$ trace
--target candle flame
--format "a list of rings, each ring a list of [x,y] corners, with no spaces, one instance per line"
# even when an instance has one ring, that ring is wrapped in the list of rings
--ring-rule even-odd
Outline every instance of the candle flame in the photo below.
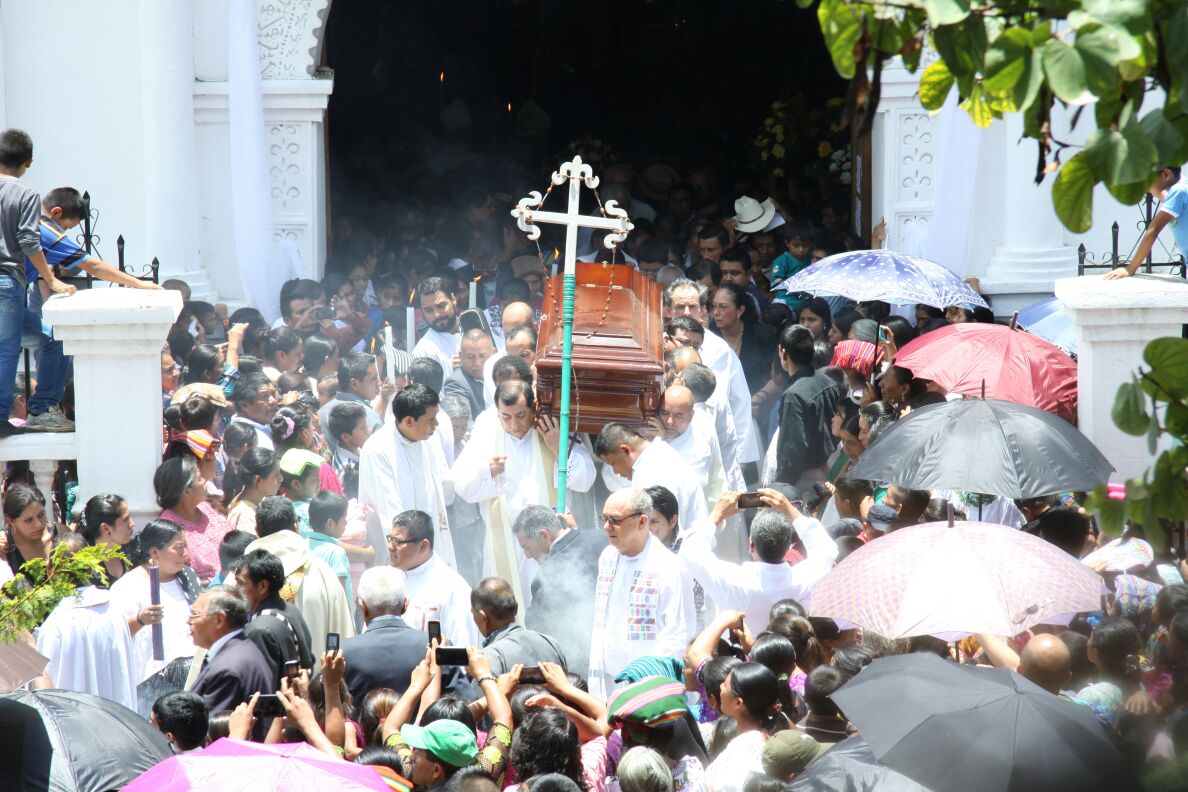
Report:
[[[445,70],[441,71],[439,77],[439,81],[440,83],[444,83],[445,75],[444,71]]]
[[[482,280],[483,275],[476,275],[471,281],[476,283]]]
[[[559,249],[555,247],[553,253],[553,258],[555,259],[559,258]]]
[[[414,298],[415,294],[415,289],[409,292],[408,301],[411,304]]]
[[[508,102],[507,105],[507,110],[510,114],[512,111],[512,103]]]

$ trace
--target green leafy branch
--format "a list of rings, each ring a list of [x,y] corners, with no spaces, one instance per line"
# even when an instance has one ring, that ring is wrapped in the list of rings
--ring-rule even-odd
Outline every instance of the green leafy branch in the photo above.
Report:
[[[851,81],[846,118],[868,133],[877,107],[883,63],[898,56],[910,72],[917,72],[926,46],[939,56],[920,73],[919,98],[924,109],[938,112],[953,89],[974,123],[984,127],[1010,113],[1022,113],[1024,135],[1037,141],[1036,181],[1057,170],[1052,202],[1059,219],[1070,231],[1083,232],[1091,226],[1093,190],[1100,182],[1122,204],[1136,204],[1163,167],[1188,161],[1188,72],[1188,3],[1180,0],[934,0],[819,0],[818,19],[836,71]],[[1055,104],[1074,109],[1074,126],[1091,112],[1095,127],[1083,146],[1064,162],[1065,152],[1076,147],[1052,137],[1051,116]],[[1142,112],[1145,98],[1155,87],[1164,90],[1164,105]],[[802,9],[811,6],[814,0],[796,0]]]
[[[105,561],[124,558],[118,547],[106,544],[86,547],[74,552],[68,544],[60,544],[52,550],[49,564],[42,558],[31,559],[22,566],[19,574],[0,588],[0,643],[11,642],[40,625],[64,598],[76,595],[78,588],[89,584],[97,577],[107,580]]]

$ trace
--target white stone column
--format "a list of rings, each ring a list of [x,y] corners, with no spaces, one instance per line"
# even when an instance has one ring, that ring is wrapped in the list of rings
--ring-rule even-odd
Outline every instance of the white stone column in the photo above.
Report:
[[[69,297],[55,297],[47,302],[43,312],[67,354],[74,357],[76,431],[74,435],[77,453],[80,503],[99,493],[111,492],[124,496],[138,525],[142,526],[158,513],[152,479],[162,455],[162,417],[160,355],[166,334],[180,312],[181,298],[178,292],[107,288],[81,291]]]
[[[1119,384],[1130,380],[1142,363],[1143,349],[1149,341],[1161,337],[1181,337],[1181,325],[1188,319],[1188,283],[1175,277],[1141,276],[1106,283],[1100,275],[1056,280],[1054,293],[1064,304],[1078,331],[1078,427],[1116,467],[1115,481],[1141,475],[1153,462],[1144,437],[1135,437],[1124,433],[1112,422],[1111,413]]]
[[[140,155],[144,163],[144,226],[136,232],[145,238],[144,249],[161,261],[162,277],[179,276],[198,281],[198,211],[194,132],[193,87],[194,83],[193,0],[140,0],[138,20],[140,35],[141,112],[144,134],[144,147]]]
[[[982,291],[992,297],[996,315],[1005,316],[1051,293],[1057,279],[1075,276],[1077,272],[1077,250],[1064,243],[1064,229],[1054,212],[1051,201],[1051,186],[1054,179],[1050,174],[1039,186],[1034,183],[1037,157],[1036,141],[1021,138],[1022,122],[1017,113],[1003,121],[1008,126],[1003,141],[1005,147],[1000,178],[1006,190],[1000,216],[1001,242],[995,249],[981,282]]]

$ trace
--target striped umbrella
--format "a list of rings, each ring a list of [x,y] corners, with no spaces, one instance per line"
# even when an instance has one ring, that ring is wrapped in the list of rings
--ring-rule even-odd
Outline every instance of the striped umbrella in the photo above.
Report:
[[[951,641],[975,633],[1013,636],[1037,624],[1066,622],[1072,614],[1099,609],[1102,589],[1101,577],[1067,553],[1038,537],[1005,526],[973,522],[933,523],[903,528],[872,541],[845,558],[811,589],[810,614],[855,624],[889,638],[930,635]]]

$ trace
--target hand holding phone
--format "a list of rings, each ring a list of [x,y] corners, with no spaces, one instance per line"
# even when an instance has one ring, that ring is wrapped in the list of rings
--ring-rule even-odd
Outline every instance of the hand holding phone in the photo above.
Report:
[[[541,685],[545,683],[544,675],[539,667],[524,667],[521,671],[519,680],[521,684],[536,684]]]
[[[427,630],[429,637],[429,642],[431,646],[436,642],[437,646],[441,644],[441,626],[439,621],[429,621],[427,624]]]
[[[327,652],[334,652],[339,650],[340,646],[340,637],[338,633],[328,632],[326,637],[325,646]]]
[[[284,667],[284,676],[291,681],[297,678],[300,672],[299,664],[299,660],[290,660],[285,662]]]
[[[763,502],[762,497],[758,492],[741,493],[738,498],[737,505],[739,509],[758,508],[766,508],[767,504]]]
[[[257,700],[254,710],[255,717],[260,718],[270,718],[281,717],[285,715],[285,709],[277,694],[272,693],[270,694],[260,694]]]
[[[466,667],[469,663],[469,656],[466,647],[446,647],[438,646],[435,651],[435,659],[438,666],[453,666]]]

